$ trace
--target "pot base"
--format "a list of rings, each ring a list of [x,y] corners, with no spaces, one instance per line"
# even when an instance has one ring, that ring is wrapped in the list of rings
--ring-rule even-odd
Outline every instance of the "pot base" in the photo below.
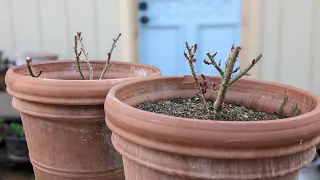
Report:
[[[125,171],[125,175],[127,180],[140,180],[144,178],[145,177],[157,177],[158,179],[173,180],[202,180],[204,179],[185,177],[181,177],[174,175],[168,175],[162,172],[147,168],[134,162],[129,160],[130,159],[123,158],[124,164],[126,166],[135,167],[129,169]],[[299,172],[301,171],[297,171],[281,177],[268,178],[262,179],[260,178],[251,180],[299,180]],[[225,179],[218,179],[208,178],[211,180],[227,180]],[[230,180],[232,179],[227,179]]]
[[[123,156],[124,168],[126,180],[155,179],[178,180],[198,180],[202,179],[211,180],[298,180],[300,170],[308,164],[312,160],[315,155],[316,151],[315,147],[302,152],[281,157],[248,159],[217,159],[201,157],[196,157],[164,152],[151,149],[132,143],[124,139],[113,133],[112,140],[115,147]]]
[[[32,162],[33,167],[34,171],[35,179],[44,180],[123,180],[125,179],[123,169],[122,167],[114,169],[112,169],[107,172],[72,172],[74,173],[68,172],[63,172],[56,170],[51,169],[47,169],[36,164],[36,163]]]

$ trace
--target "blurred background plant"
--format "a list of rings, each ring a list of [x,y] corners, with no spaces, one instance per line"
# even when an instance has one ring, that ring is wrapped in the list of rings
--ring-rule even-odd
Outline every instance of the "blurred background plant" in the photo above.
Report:
[[[8,134],[9,136],[13,136],[19,138],[24,138],[25,136],[24,130],[22,124],[14,122],[10,123],[9,128],[7,128],[8,130]]]
[[[16,122],[12,122],[8,123],[3,120],[5,119],[0,118],[0,142],[3,141],[4,138],[8,136],[19,138],[24,138],[25,136],[24,130],[22,124]]]

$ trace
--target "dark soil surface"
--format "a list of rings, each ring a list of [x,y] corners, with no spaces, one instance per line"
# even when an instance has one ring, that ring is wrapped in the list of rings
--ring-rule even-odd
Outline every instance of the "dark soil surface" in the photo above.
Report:
[[[281,119],[280,115],[264,112],[258,112],[254,110],[246,108],[246,107],[233,104],[229,104],[225,103],[225,105],[222,111],[218,113],[213,112],[213,101],[206,101],[209,108],[208,112],[203,111],[203,106],[201,100],[198,98],[178,98],[172,100],[153,102],[148,102],[137,105],[136,108],[147,111],[156,113],[161,114],[178,117],[199,119],[210,120],[238,121],[257,121],[266,120]]]

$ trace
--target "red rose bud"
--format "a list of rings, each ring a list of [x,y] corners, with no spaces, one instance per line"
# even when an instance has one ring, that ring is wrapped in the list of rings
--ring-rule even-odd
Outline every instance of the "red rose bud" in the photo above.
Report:
[[[235,48],[234,49],[234,45],[232,45],[231,50],[231,52],[233,52]]]
[[[218,65],[220,68],[221,64],[221,60],[220,58]]]
[[[184,55],[186,59],[190,59],[189,58],[186,52],[184,52]]]
[[[191,61],[195,63],[196,62],[196,58],[193,58]]]
[[[215,57],[217,54],[217,52],[213,54],[212,57]]]
[[[256,64],[255,63],[255,59],[252,60],[252,65]]]
[[[212,63],[208,61],[205,59],[204,58],[203,62],[208,65],[212,64]]]
[[[201,74],[201,76],[205,81],[206,77],[204,74]]]
[[[205,87],[202,91],[203,95],[204,94],[206,93],[206,89]]]
[[[240,68],[241,67],[238,67],[232,71],[232,73],[236,73]]]
[[[194,47],[194,53],[196,53],[197,49],[197,44],[195,44]]]

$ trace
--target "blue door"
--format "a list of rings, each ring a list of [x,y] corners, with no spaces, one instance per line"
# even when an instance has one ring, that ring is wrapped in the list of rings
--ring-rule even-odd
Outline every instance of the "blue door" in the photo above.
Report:
[[[241,0],[138,0],[139,41],[140,61],[142,63],[154,65],[161,69],[164,75],[181,75],[190,74],[188,64],[183,55],[185,48],[185,42],[188,41],[190,45],[197,43],[198,47],[196,69],[198,73],[203,73],[207,75],[219,75],[213,66],[208,66],[203,63],[203,59],[206,58],[205,52],[217,53],[216,58],[219,62],[221,58],[223,68],[230,51],[232,44],[240,45],[241,37],[242,11]],[[240,65],[240,58],[236,66]]]

